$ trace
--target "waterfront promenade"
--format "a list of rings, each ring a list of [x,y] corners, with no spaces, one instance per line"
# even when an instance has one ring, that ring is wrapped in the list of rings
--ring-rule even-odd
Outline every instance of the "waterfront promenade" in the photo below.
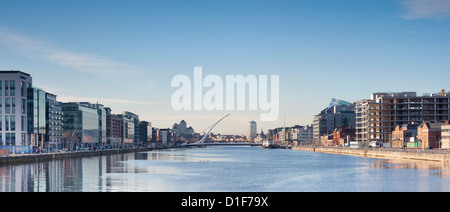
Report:
[[[295,146],[291,149],[296,150],[325,153],[329,154],[333,154],[352,155],[362,157],[378,158],[387,159],[406,159],[415,160],[432,161],[450,163],[450,151],[438,149],[434,150],[410,149],[378,148],[369,148],[365,149],[361,148],[335,147],[323,147],[301,146]]]

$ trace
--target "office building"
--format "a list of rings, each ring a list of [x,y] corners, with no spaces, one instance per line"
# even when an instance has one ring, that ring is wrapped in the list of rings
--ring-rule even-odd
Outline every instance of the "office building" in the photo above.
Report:
[[[308,145],[312,144],[313,140],[313,126],[314,125],[310,124],[305,126],[299,131],[298,136],[298,144],[301,145]]]
[[[164,128],[162,129],[157,129],[158,140],[159,146],[164,146],[169,147],[174,145],[174,132],[169,128]]]
[[[46,107],[46,93],[44,90],[36,88],[28,88],[28,100],[27,98],[28,105],[28,133],[31,146],[38,146],[42,150],[44,147],[47,126]]]
[[[28,89],[32,87],[32,78],[29,74],[19,71],[0,71],[0,146],[29,146],[31,143],[27,135],[28,131],[27,110],[28,111],[27,105]]]
[[[46,133],[44,145],[44,148],[49,148],[50,150],[57,149],[62,149],[62,133],[63,129],[62,122],[62,107],[61,102],[56,101],[56,95],[50,93],[46,93]]]
[[[111,109],[109,108],[105,108],[106,112],[106,127],[107,145],[110,147],[116,148],[121,146],[122,145],[123,133],[123,118],[120,116],[115,114],[111,114]]]
[[[139,134],[139,116],[133,113],[128,111],[124,111],[123,113],[118,116],[122,118],[123,127],[122,140],[122,144],[126,146],[133,146],[133,144],[138,144]]]
[[[41,89],[37,88],[28,88],[28,100],[27,98],[28,108],[27,116],[28,122],[28,136],[30,143],[30,145],[39,147],[40,150],[46,149],[49,150],[61,149],[62,139],[62,108],[61,103],[56,100],[56,95],[48,93]]]
[[[138,142],[142,145],[148,145],[151,143],[152,139],[152,132],[153,132],[151,123],[146,121],[140,121],[139,124],[139,136],[140,142]]]
[[[106,111],[102,105],[83,102],[71,102],[69,103],[62,103],[63,121],[63,134],[66,148],[87,148],[85,147],[91,148],[98,147],[106,144]]]
[[[317,146],[320,142],[320,137],[323,136],[332,134],[335,129],[341,127],[354,129],[356,121],[355,109],[355,105],[351,103],[341,100],[333,98],[329,106],[323,110],[317,115],[314,116],[313,127],[313,141]]]

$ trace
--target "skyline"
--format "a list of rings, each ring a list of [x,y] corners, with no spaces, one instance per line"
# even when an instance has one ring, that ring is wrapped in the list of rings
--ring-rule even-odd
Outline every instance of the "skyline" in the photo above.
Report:
[[[387,0],[372,2],[348,1],[227,1],[92,1],[88,2],[70,1],[63,2],[46,0],[38,1],[17,0],[4,2],[0,10],[0,70],[18,70],[31,74],[33,78],[33,85],[56,95],[59,101],[82,101],[97,102],[111,108],[114,113],[130,111],[151,122],[153,126],[162,128],[169,127],[183,119],[198,132],[229,112],[233,114],[214,131],[226,134],[248,134],[248,122],[255,120],[258,124],[258,131],[282,126],[286,117],[286,126],[311,124],[314,115],[327,107],[333,97],[351,102],[369,98],[371,93],[413,91],[420,93],[438,93],[442,89],[450,90],[445,81],[450,75],[450,62],[446,56],[450,55],[450,2],[443,0]],[[277,122],[259,122],[259,111],[174,111],[170,105],[170,99],[175,89],[170,86],[171,78],[181,73],[191,77],[196,66],[203,67],[204,75],[216,74],[223,77],[229,74],[280,75],[280,112]]]

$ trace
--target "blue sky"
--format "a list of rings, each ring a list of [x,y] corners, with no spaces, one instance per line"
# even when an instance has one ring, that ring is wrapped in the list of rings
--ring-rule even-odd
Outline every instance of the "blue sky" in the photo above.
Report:
[[[197,131],[203,130],[215,120],[228,113],[233,113],[214,131],[231,134],[248,134],[248,121],[254,120],[258,122],[258,128],[268,129],[283,125],[284,119],[287,125],[312,123],[313,115],[325,108],[333,97],[351,101],[367,98],[374,92],[387,92],[416,91],[420,93],[438,92],[442,89],[450,90],[447,85],[450,74],[450,0],[382,0],[372,1],[350,0],[185,0],[95,0],[91,1],[69,0],[1,0],[0,5],[0,70],[20,70],[33,75],[33,84],[55,94],[63,101],[98,101],[111,108],[115,114],[127,110],[137,113],[145,120],[151,121],[155,127],[169,127],[183,119]],[[203,75],[216,74],[222,76],[229,74],[280,75],[280,119],[273,122],[259,122],[260,111],[173,111],[170,105],[170,97],[176,89],[169,86],[172,78],[178,74],[185,74],[192,77],[194,66],[203,66]]]

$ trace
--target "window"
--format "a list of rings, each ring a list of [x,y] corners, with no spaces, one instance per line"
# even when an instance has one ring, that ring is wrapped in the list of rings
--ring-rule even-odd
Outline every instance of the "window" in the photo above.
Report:
[[[5,98],[5,114],[7,114],[11,113],[11,103],[9,98]]]
[[[5,143],[8,147],[9,145],[14,146],[15,144],[15,139],[16,141],[15,137],[15,133],[6,133],[6,141]]]
[[[16,106],[15,102],[15,98],[11,98],[12,108],[12,113],[15,113],[15,104]]]
[[[6,136],[5,145],[8,145],[6,146],[10,145],[11,137],[11,133],[6,133]]]
[[[2,103],[3,99],[1,97],[0,99],[0,115],[2,112]],[[1,92],[0,91],[0,93],[1,93]]]
[[[5,80],[5,96],[9,96],[9,92],[10,94],[9,89],[9,80]]]
[[[0,114],[0,133],[2,130],[2,117]],[[1,132],[0,134],[1,136]],[[0,140],[1,142],[1,138]]]
[[[0,80],[0,96],[2,96],[2,80]]]
[[[25,97],[25,91],[26,87],[25,86],[25,82],[21,81],[21,96],[24,97]]]
[[[11,133],[11,143],[9,143],[13,146],[17,145],[16,144],[16,134],[15,133]]]
[[[15,96],[15,80],[10,80],[10,96]]]
[[[5,131],[9,131],[9,116],[5,116]]]
[[[26,134],[24,133],[22,133],[22,145],[25,145],[26,141],[25,138],[26,140]]]
[[[11,126],[10,127],[11,131],[15,131],[16,129],[16,125],[14,124],[16,124],[15,120],[15,116],[13,115],[11,116],[10,117],[10,122]]]
[[[22,114],[26,114],[26,100],[24,99],[22,99],[22,108],[21,106],[22,110]],[[1,106],[1,102],[0,104]]]
[[[27,116],[21,116],[21,131],[25,131],[26,117]]]

